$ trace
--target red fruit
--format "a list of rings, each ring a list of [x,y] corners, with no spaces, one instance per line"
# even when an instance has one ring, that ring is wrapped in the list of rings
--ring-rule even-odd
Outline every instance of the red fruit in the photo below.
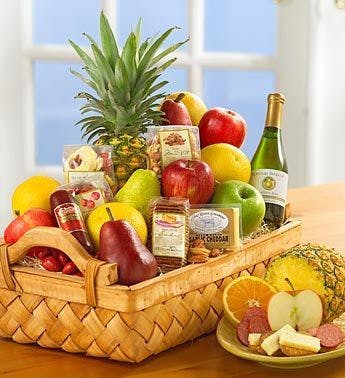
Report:
[[[56,257],[52,256],[48,256],[42,261],[42,265],[45,270],[55,272],[59,272],[62,270],[62,266],[58,259]]]
[[[175,100],[169,99],[165,100],[162,104],[160,110],[164,113],[164,117],[167,120],[161,123],[164,125],[192,125],[191,119],[188,111],[185,105],[181,101],[185,95],[182,93],[180,93]]]
[[[88,200],[87,203],[87,207],[90,208],[90,209],[95,207],[95,202],[91,200]]]
[[[40,209],[31,209],[26,212],[22,215],[16,218],[9,224],[5,230],[4,235],[5,242],[9,244],[15,243],[17,241],[29,230],[36,227],[41,226],[53,227],[56,226],[55,220],[50,213],[44,210]]]
[[[62,266],[64,267],[70,262],[70,258],[64,253],[63,252],[59,252],[58,257],[58,259]]]
[[[45,256],[43,258],[47,257],[49,255],[47,247],[39,246],[37,247],[33,247],[27,252],[27,256],[33,257],[36,258],[40,258],[41,256]]]
[[[93,192],[91,195],[92,199],[96,201],[100,198],[100,193],[98,192]]]
[[[78,273],[78,269],[76,265],[71,261],[70,261],[63,267],[62,272],[63,274],[72,275]]]
[[[26,254],[26,256],[31,257],[35,257],[35,248],[37,247],[34,247],[30,249]]]
[[[49,256],[51,256],[51,252],[49,248],[44,247],[43,246],[41,250],[37,252],[35,257],[36,257],[42,261]]]
[[[164,169],[162,177],[162,191],[164,196],[169,197],[179,197],[188,198],[191,204],[204,204],[208,202],[213,194],[214,184],[214,176],[209,166],[204,162],[197,160],[190,160],[180,159],[182,160],[177,160],[171,163]]]
[[[78,272],[73,275],[75,276],[84,277],[84,276],[79,270]]]
[[[247,126],[245,119],[239,114],[231,110],[220,108],[212,108],[204,114],[199,123],[199,127],[201,147],[203,148],[209,145],[219,143],[228,143],[239,148],[242,146],[246,136]]]

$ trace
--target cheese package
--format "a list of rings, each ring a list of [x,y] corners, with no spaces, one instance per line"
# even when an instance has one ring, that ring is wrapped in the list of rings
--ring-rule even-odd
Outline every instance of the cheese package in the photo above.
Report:
[[[213,205],[191,205],[189,216],[189,240],[191,245],[197,240],[203,240],[205,248],[212,250],[213,249],[218,249],[224,251],[230,251],[237,250],[241,245],[241,221],[240,217],[241,213],[240,209],[240,205],[233,205],[225,206],[224,205]]]

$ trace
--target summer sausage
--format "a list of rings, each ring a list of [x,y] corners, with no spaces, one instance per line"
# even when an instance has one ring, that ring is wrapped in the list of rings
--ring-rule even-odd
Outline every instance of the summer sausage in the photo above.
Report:
[[[72,196],[68,191],[64,190],[57,190],[51,194],[50,199],[50,203],[52,212],[60,228],[70,233],[74,236],[90,255],[94,255],[95,253],[79,207]]]
[[[317,334],[319,327],[315,327],[311,328],[307,330],[307,334],[314,337],[317,337]]]
[[[329,348],[336,348],[344,339],[344,335],[342,331],[337,325],[333,324],[325,324],[321,326],[320,326],[317,332],[316,337],[320,339],[320,343],[322,347]]]
[[[271,331],[271,329],[267,319],[261,316],[254,316],[250,318],[248,322],[249,323],[248,330],[249,328],[249,333],[266,333]]]
[[[243,321],[239,324],[238,324],[236,329],[237,333],[237,337],[242,344],[246,346],[250,345],[249,344],[248,340],[249,330],[249,322],[247,321]]]
[[[249,320],[253,317],[262,317],[267,319],[267,314],[265,310],[260,307],[252,307],[248,308],[244,315],[243,319],[244,321]]]

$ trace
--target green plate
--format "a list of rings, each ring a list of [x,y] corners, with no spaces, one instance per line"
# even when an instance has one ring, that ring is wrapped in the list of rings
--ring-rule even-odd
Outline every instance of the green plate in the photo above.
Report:
[[[261,355],[250,351],[250,349],[239,342],[236,335],[236,330],[224,316],[220,321],[217,328],[217,340],[223,348],[232,354],[245,359],[258,362],[268,367],[283,369],[295,369],[308,367],[322,363],[345,355],[345,347],[332,351],[309,356],[291,357],[273,357]]]

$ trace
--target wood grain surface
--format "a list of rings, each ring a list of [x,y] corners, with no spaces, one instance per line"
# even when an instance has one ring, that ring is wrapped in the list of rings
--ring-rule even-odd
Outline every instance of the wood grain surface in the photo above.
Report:
[[[59,351],[43,349],[37,346],[16,344],[10,341],[0,340],[0,376],[12,378],[48,377],[46,378],[63,377],[83,378],[92,377],[125,377],[148,378],[162,377],[167,378],[174,377],[178,378],[203,377],[211,378],[224,377],[245,377],[250,378],[273,377],[277,378],[286,377],[304,378],[310,376],[340,378],[345,377],[345,357],[318,366],[305,369],[290,371],[278,370],[264,367],[255,363],[239,359],[229,354],[218,345],[214,333],[150,358],[137,365],[121,363],[77,355],[72,355]],[[340,251],[345,251],[345,183],[335,183],[329,185],[291,190],[288,195],[292,208],[292,215],[302,220],[303,224],[303,232],[302,237],[304,242],[312,242],[323,243],[336,248]]]

